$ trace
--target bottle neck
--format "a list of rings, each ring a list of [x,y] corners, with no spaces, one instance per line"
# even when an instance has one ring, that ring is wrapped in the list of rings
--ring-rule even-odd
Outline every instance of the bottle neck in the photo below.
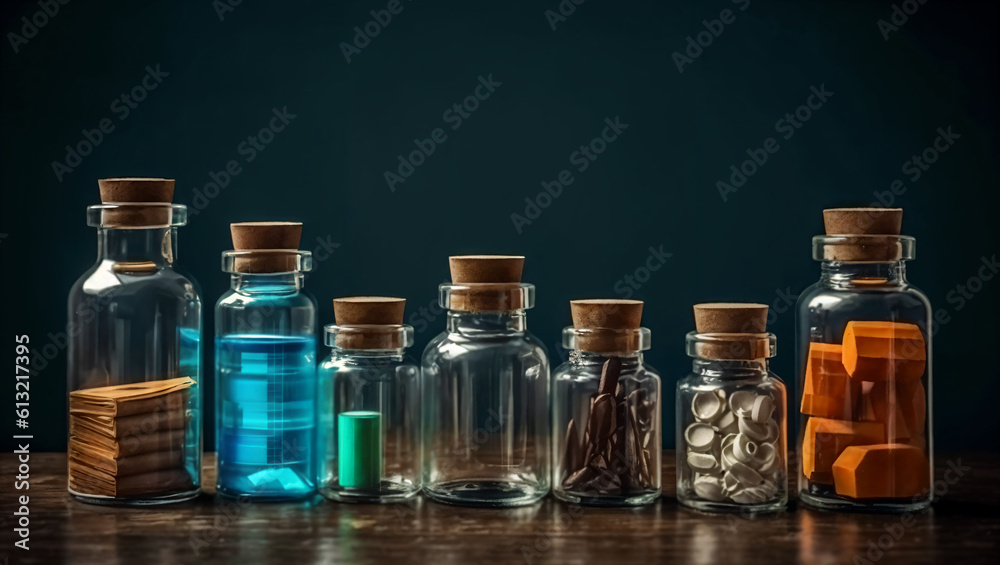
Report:
[[[766,358],[750,360],[720,360],[695,357],[693,361],[693,372],[702,377],[713,379],[734,380],[738,379],[757,378],[766,376],[768,372],[768,362]]]
[[[643,355],[641,351],[631,351],[608,353],[600,353],[575,349],[570,352],[570,359],[573,363],[581,366],[602,365],[611,357],[615,357],[621,360],[623,370],[636,368],[643,363]]]
[[[301,291],[304,285],[304,274],[300,272],[289,272],[285,273],[231,273],[231,290],[245,294],[293,294]]]
[[[890,262],[859,263],[847,262],[823,262],[821,268],[821,283],[830,287],[839,288],[871,288],[876,287],[899,286],[907,284],[905,272],[905,260]]]
[[[124,229],[110,228],[99,228],[98,233],[98,260],[125,263],[152,263],[159,266],[170,266],[176,257],[177,250],[176,239],[176,228],[170,227],[161,228]]]
[[[518,310],[498,312],[472,312],[448,310],[447,331],[454,333],[460,333],[470,337],[483,337],[522,334],[526,331],[526,316],[524,310]]]

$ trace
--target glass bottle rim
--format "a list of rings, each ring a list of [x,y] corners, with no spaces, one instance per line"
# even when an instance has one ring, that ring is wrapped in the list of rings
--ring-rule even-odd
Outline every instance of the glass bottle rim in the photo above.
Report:
[[[397,325],[380,324],[362,325],[345,325],[329,324],[324,327],[324,343],[330,348],[343,350],[352,348],[344,348],[337,344],[337,336],[354,337],[372,337],[392,340],[399,344],[400,348],[378,349],[385,351],[393,351],[397,349],[405,349],[413,346],[415,334],[413,327],[405,324]]]
[[[289,249],[277,249],[275,250],[230,250],[222,252],[222,270],[227,273],[262,276],[277,275],[292,273],[311,272],[314,267],[312,252],[308,251]],[[264,258],[266,257],[290,257],[294,259],[294,268],[288,271],[255,273],[236,270],[237,259]]]
[[[748,334],[738,334],[700,333],[693,331],[686,334],[686,352],[689,357],[702,359],[721,360],[748,360],[764,358],[771,358],[776,356],[776,336],[772,333]],[[732,352],[733,358],[720,358],[718,352]],[[746,352],[755,352],[747,356]]]
[[[109,229],[150,229],[186,226],[188,218],[188,210],[186,205],[170,203],[134,202],[118,202],[87,206],[87,226]],[[106,217],[115,211],[124,212],[139,212],[144,211],[161,211],[165,221],[147,225],[118,225],[105,221]]]
[[[837,260],[829,258],[840,248],[867,249],[881,250],[878,254],[884,256],[877,259],[867,260],[842,260],[842,262],[891,262],[903,260],[913,260],[915,256],[915,237],[900,235],[881,235],[860,234],[856,235],[817,235],[812,238],[813,260],[828,262]]]
[[[577,328],[573,326],[567,326],[562,331],[562,346],[569,350],[578,350],[581,341],[590,338],[599,339],[622,344],[621,349],[615,348],[619,352],[632,352],[649,350],[651,346],[651,332],[646,326],[633,329],[591,328]]]
[[[466,296],[473,294],[481,298],[493,299],[502,302],[521,304],[516,308],[480,310],[486,312],[490,311],[495,312],[525,310],[533,308],[535,304],[535,285],[527,283],[441,283],[439,287],[439,306],[447,310],[470,311],[462,308],[451,308],[455,303],[455,296]]]

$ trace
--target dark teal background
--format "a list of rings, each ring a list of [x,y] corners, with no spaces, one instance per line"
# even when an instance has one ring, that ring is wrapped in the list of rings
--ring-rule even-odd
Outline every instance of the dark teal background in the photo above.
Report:
[[[211,307],[230,282],[220,268],[220,252],[230,247],[228,223],[251,220],[304,221],[303,249],[325,239],[338,245],[307,282],[321,304],[321,324],[332,322],[331,297],[361,294],[406,296],[410,317],[434,301],[451,253],[525,254],[524,280],[537,285],[538,306],[529,312],[529,328],[554,350],[573,298],[620,296],[621,282],[645,263],[651,246],[673,254],[634,294],[647,302],[643,320],[654,336],[648,359],[664,376],[665,443],[673,446],[673,384],[690,370],[683,337],[693,326],[693,302],[737,299],[778,305],[771,328],[779,338],[773,369],[794,387],[793,315],[785,299],[819,279],[819,265],[811,260],[810,238],[821,231],[823,207],[870,203],[898,178],[907,188],[893,203],[905,209],[904,231],[919,241],[909,276],[951,320],[935,335],[934,425],[939,449],[1000,448],[999,278],[987,282],[963,304],[947,299],[998,251],[998,3],[929,1],[884,41],[876,21],[890,18],[894,7],[888,2],[751,2],[744,12],[730,2],[586,1],[553,30],[544,13],[560,2],[409,2],[349,64],[340,50],[387,2],[243,2],[220,18],[211,2],[69,2],[15,53],[8,37],[39,9],[37,2],[4,2],[2,11],[2,202],[3,333],[12,362],[15,334],[29,334],[36,349],[65,327],[67,289],[95,259],[95,231],[85,223],[85,206],[98,202],[96,178],[115,176],[164,176],[177,178],[176,202],[190,204],[215,174],[237,159],[242,171],[180,232],[179,266],[200,281],[206,308],[205,335],[213,335]],[[31,423],[35,450],[65,449],[65,354],[61,353],[31,377]],[[770,136],[781,148],[725,202],[715,186]],[[448,136],[402,185],[390,192],[383,175],[438,127]],[[77,168],[59,180],[51,166],[106,117],[116,126]],[[576,179],[519,234],[511,218],[566,168]],[[571,155],[617,116],[629,126],[584,172],[570,163]],[[671,57],[727,8],[736,18],[680,73]],[[834,93],[788,141],[775,132],[775,122],[807,101],[812,85]],[[901,168],[948,126],[961,137],[914,182]],[[456,130],[443,114],[490,75],[501,85]],[[296,117],[249,163],[238,147],[284,107]],[[157,65],[169,75],[124,119],[110,105]],[[5,449],[13,432],[13,379],[9,379],[0,428]],[[418,326],[415,357],[445,323],[441,315]],[[212,414],[205,419],[206,447],[214,445]],[[212,367],[211,339],[206,341],[206,378]]]

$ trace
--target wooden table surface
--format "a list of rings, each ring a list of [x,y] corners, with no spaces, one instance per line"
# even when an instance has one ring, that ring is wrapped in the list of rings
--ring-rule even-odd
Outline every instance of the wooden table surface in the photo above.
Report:
[[[599,509],[566,505],[549,498],[533,507],[503,511],[452,507],[419,499],[410,505],[384,506],[335,504],[321,499],[304,503],[239,503],[205,494],[195,501],[147,509],[101,507],[74,502],[65,491],[65,454],[31,454],[30,552],[15,548],[14,521],[14,491],[15,456],[6,453],[0,458],[2,499],[3,563],[150,565],[157,563],[370,563],[456,565],[496,563],[604,563],[608,564],[741,563],[952,563],[956,565],[996,561],[1000,543],[1000,454],[945,454],[937,456],[937,491],[942,494],[931,510],[907,520],[895,515],[828,513],[791,505],[787,512],[758,517],[701,513],[680,507],[674,498],[674,453],[664,453],[664,496],[657,504],[637,509]],[[214,456],[207,456],[205,485],[214,485]]]

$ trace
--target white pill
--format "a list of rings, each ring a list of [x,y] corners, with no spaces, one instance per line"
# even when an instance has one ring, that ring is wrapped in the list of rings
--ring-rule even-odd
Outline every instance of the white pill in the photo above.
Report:
[[[711,471],[715,469],[717,465],[717,461],[713,455],[707,453],[689,452],[687,455],[687,464],[693,469],[700,471]]]
[[[769,420],[766,424],[766,438],[763,440],[770,443],[774,443],[778,439],[779,433],[779,428],[777,422],[773,420]]]
[[[766,395],[756,397],[751,413],[752,420],[757,423],[764,423],[770,419],[774,408],[772,399]]]
[[[721,468],[724,470],[729,470],[734,463],[738,462],[733,452],[733,445],[731,442],[730,444],[721,449],[720,462]]]
[[[752,441],[761,442],[767,441],[769,431],[767,424],[759,424],[754,422],[748,417],[740,417],[738,423],[738,427],[741,434],[746,434]]]
[[[724,448],[733,444],[739,434],[737,433],[732,433],[723,437],[721,441],[721,448],[725,449]]]
[[[777,484],[772,481],[765,480],[765,482],[759,487],[765,495],[766,499],[771,499],[777,492]]]
[[[752,466],[760,472],[764,472],[769,471],[776,458],[776,449],[774,445],[770,443],[763,443],[758,445],[755,453],[754,453]]]
[[[743,463],[751,464],[754,460],[755,454],[758,448],[757,444],[748,437],[742,433],[737,435],[737,437],[733,445],[733,453],[736,459]]]
[[[703,499],[713,501],[722,501],[725,497],[724,487],[721,480],[717,477],[706,475],[698,475],[695,479],[693,485],[695,493]]]
[[[716,390],[716,394],[718,395],[721,400],[725,401],[727,396],[727,394],[725,390],[720,388]]]
[[[733,412],[735,412],[737,416],[750,416],[752,411],[756,396],[753,392],[745,391],[738,391],[729,396],[729,405]]]
[[[684,436],[689,450],[702,452],[711,450],[713,444],[716,440],[717,436],[715,431],[710,425],[701,423],[694,423],[687,427]]]
[[[723,402],[717,395],[712,392],[698,392],[693,396],[691,409],[694,416],[700,422],[709,422],[713,421],[721,415],[724,406]]]
[[[722,435],[726,435],[738,432],[738,425],[737,418],[733,412],[728,410],[725,410],[722,416],[715,421],[713,425],[716,430]]]
[[[725,471],[723,478],[723,484],[727,491],[728,492],[733,492],[739,489],[739,482],[735,475],[730,471]]]
[[[752,487],[760,485],[764,479],[758,472],[745,464],[737,461],[731,465],[729,470],[736,478],[742,487]]]
[[[751,487],[749,488],[745,488],[730,494],[730,498],[735,502],[742,504],[760,503],[766,501],[768,497],[767,497],[760,487]]]

